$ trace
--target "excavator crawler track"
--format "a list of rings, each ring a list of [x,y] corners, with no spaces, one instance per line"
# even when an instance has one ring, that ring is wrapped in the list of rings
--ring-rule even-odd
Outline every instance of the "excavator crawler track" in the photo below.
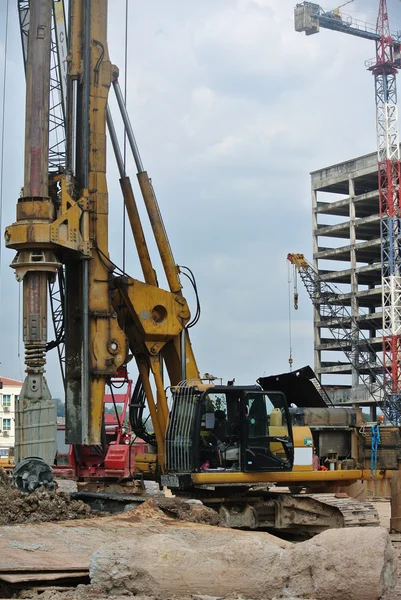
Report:
[[[348,496],[337,494],[307,494],[307,496],[316,500],[321,503],[335,508],[341,512],[344,520],[344,527],[379,526],[380,522],[379,516],[374,503],[356,500]]]
[[[366,527],[379,525],[379,517],[374,503],[358,501],[343,494],[296,494],[272,492],[250,492],[249,494],[210,496],[202,497],[198,492],[197,497],[207,506],[219,513],[222,522],[231,528],[258,530],[267,530],[304,536],[312,536],[327,529],[362,526]],[[70,495],[74,498],[82,500],[95,509],[114,513],[123,511],[127,506],[134,507],[148,500],[149,496],[137,496],[130,494],[79,491]],[[181,501],[194,498],[195,494],[180,497]]]
[[[373,503],[359,501],[342,494],[294,494],[270,492],[265,494],[251,495],[242,498],[241,504],[235,499],[222,501],[218,507],[215,499],[213,507],[219,511],[220,516],[227,526],[234,528],[249,529],[267,529],[273,531],[304,535],[313,535],[327,529],[362,526],[379,526],[379,516]],[[210,500],[204,500],[205,504],[212,506]]]

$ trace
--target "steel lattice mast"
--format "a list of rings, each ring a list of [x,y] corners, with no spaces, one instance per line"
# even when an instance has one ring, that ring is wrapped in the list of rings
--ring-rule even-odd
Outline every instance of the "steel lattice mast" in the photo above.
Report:
[[[380,0],[379,12],[377,22],[377,34],[381,36],[376,41],[376,61],[374,65],[368,65],[375,78],[379,188],[381,241],[382,283],[383,331],[383,356],[385,397],[392,398],[391,405],[398,404],[401,380],[400,360],[401,356],[401,292],[400,219],[401,215],[400,198],[400,182],[401,178],[396,79],[397,67],[394,58],[394,44],[390,31],[386,0]],[[396,421],[398,416],[394,415]]]

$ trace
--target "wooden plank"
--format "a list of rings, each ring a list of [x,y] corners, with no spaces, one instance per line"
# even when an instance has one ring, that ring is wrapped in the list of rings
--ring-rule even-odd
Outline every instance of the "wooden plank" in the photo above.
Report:
[[[37,569],[28,568],[24,569],[21,565],[19,568],[14,569],[12,568],[8,570],[0,571],[0,580],[3,573],[9,574],[30,573],[36,573]],[[82,571],[82,567],[76,567],[72,568],[68,568],[63,571],[69,574],[73,574],[73,573]],[[61,571],[57,568],[53,569],[48,569],[44,567],[40,572],[43,573],[54,573],[56,574]]]
[[[31,582],[35,582],[54,581],[62,579],[77,579],[87,577],[89,576],[89,571],[77,571],[75,572],[61,572],[45,573],[41,572],[35,573],[11,573],[9,574],[5,573],[0,575],[0,580],[9,583]]]

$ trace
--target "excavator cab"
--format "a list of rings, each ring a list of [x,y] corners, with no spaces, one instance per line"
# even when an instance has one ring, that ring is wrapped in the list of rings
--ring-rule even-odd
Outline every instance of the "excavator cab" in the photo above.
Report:
[[[222,386],[208,387],[202,391],[195,385],[182,385],[174,387],[169,421],[166,437],[166,471],[162,478],[162,483],[171,487],[185,488],[191,486],[191,473],[205,473],[262,472],[291,471],[293,466],[293,440],[291,422],[287,402],[284,393],[264,391],[258,386]]]
[[[245,407],[245,431],[244,442],[242,446],[242,462],[244,471],[292,471],[294,451],[291,422],[289,416],[287,402],[284,394],[280,392],[256,391],[245,393],[244,403]]]

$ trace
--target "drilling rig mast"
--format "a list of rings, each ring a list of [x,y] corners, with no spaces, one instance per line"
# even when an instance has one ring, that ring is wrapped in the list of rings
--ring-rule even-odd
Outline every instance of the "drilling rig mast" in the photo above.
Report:
[[[46,477],[56,455],[56,409],[44,376],[47,339],[47,286],[64,264],[66,279],[66,295],[64,311],[66,338],[65,382],[67,413],[67,442],[77,444],[99,444],[101,440],[104,389],[107,377],[115,374],[126,358],[126,338],[118,324],[109,288],[108,225],[108,198],[105,174],[106,168],[105,138],[107,99],[112,80],[118,71],[109,61],[107,46],[107,0],[69,0],[69,20],[68,77],[65,84],[66,67],[65,57],[59,55],[66,32],[56,12],[63,9],[62,2],[49,0],[19,3],[21,29],[26,65],[25,182],[22,197],[18,200],[16,222],[7,228],[5,235],[7,247],[18,250],[12,265],[24,287],[24,333],[26,377],[20,397],[16,420],[16,461],[39,457]],[[49,135],[57,124],[66,128],[66,141],[62,151],[51,146],[60,162],[49,161]],[[58,115],[49,106],[50,89],[54,82],[52,70],[54,63],[59,70],[60,108]],[[54,10],[54,36],[52,41],[52,14]],[[52,63],[52,51],[57,52],[57,59]],[[35,472],[39,483],[41,475]]]

